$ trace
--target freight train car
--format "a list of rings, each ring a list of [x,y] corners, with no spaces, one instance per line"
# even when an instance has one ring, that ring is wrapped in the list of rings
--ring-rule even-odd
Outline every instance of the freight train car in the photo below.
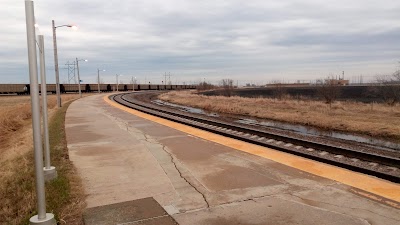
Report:
[[[18,94],[18,95],[26,93],[28,88],[26,84],[0,84],[0,94]]]
[[[46,86],[47,92],[56,93],[56,84],[47,84]]]
[[[194,89],[197,87],[194,85],[169,85],[157,84],[159,85],[153,84],[118,84],[118,91],[130,91],[135,90],[133,91],[154,90],[173,90],[190,89]],[[31,89],[29,84],[0,84],[0,94],[19,94],[17,95],[29,94]],[[81,84],[81,92],[98,92],[100,87],[100,92],[107,92],[116,91],[116,84]],[[75,93],[79,91],[78,84],[60,84],[60,93]],[[47,92],[56,93],[56,84],[47,84]],[[41,90],[39,84],[39,92]]]
[[[62,84],[63,88],[61,89],[63,89],[63,93],[72,92],[77,92],[79,91],[79,87],[78,84]],[[85,86],[81,84],[81,91],[83,86],[84,87]]]
[[[158,90],[159,89],[159,85],[149,85],[149,90]]]

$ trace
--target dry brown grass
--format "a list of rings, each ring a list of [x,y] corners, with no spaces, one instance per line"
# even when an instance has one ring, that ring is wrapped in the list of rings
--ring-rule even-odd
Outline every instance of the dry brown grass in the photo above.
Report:
[[[281,100],[265,98],[250,98],[236,97],[208,96],[198,95],[192,92],[184,91],[175,91],[160,95],[160,99],[170,102],[195,107],[214,112],[225,113],[268,119],[312,126],[328,130],[332,130],[367,134],[372,136],[393,138],[400,141],[400,105],[392,107],[384,104],[369,104],[353,102],[339,102],[333,103],[331,107],[323,102],[307,100]]]
[[[27,137],[31,130],[31,117],[30,96],[0,96],[0,162],[6,159],[12,158],[14,153],[18,155],[25,152],[21,152],[17,150],[23,150],[28,151],[32,141],[32,137]],[[50,116],[54,113],[56,104],[56,95],[48,95],[48,107]],[[62,95],[62,101],[66,102],[72,99],[76,99],[79,95],[72,94],[70,95]]]
[[[30,100],[30,96],[0,96],[0,194],[1,198],[0,205],[0,224],[26,224],[31,215],[36,214],[35,210],[36,206],[33,166],[31,117]],[[47,206],[56,212],[61,225],[62,224],[81,224],[80,216],[79,214],[83,208],[83,191],[80,179],[68,158],[66,144],[64,134],[64,115],[69,101],[78,97],[78,95],[70,94],[72,95],[62,95],[62,101],[66,106],[59,110],[56,106],[56,95],[49,96],[48,103],[50,122],[50,144],[52,153],[52,165],[56,166],[59,176],[54,182],[46,184]]]

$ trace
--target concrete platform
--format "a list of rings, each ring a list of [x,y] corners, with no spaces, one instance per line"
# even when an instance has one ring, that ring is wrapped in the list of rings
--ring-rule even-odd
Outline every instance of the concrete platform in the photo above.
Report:
[[[237,150],[235,145],[227,146],[216,142],[216,136],[210,141],[192,134],[180,131],[143,118],[114,107],[105,102],[102,94],[77,100],[71,104],[67,112],[66,122],[67,142],[71,159],[83,179],[89,208],[152,197],[180,224],[338,224],[384,224],[391,225],[400,224],[400,204],[395,200],[386,198],[328,179],[287,166],[264,157]],[[381,188],[386,192],[400,189],[397,184],[389,184],[390,189]],[[242,143],[239,148],[246,148],[246,144]],[[388,196],[400,196],[400,192]],[[318,168],[315,163],[307,165]],[[358,178],[355,182],[364,182]],[[267,154],[269,149],[264,149]]]

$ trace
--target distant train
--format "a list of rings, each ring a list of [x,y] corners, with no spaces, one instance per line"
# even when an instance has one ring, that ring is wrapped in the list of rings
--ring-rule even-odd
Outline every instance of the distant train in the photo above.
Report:
[[[129,91],[136,90],[134,91],[149,90],[173,90],[190,89],[194,89],[197,87],[194,85],[167,85],[145,84],[118,84],[118,91]],[[0,84],[0,94],[13,94],[24,95],[30,93],[30,84]],[[109,92],[117,90],[117,84],[100,84],[98,87],[98,84],[81,84],[81,92],[98,92],[100,87],[100,92]],[[60,84],[60,89],[61,93],[70,93],[79,92],[78,84]],[[56,84],[47,84],[47,92],[56,93]],[[39,85],[39,91],[41,90],[40,83]]]

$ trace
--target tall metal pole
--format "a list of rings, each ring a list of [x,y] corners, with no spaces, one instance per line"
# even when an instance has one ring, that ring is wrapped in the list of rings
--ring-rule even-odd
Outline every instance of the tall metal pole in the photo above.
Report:
[[[27,38],[28,52],[30,81],[30,89],[32,113],[32,126],[33,130],[34,152],[35,165],[36,185],[37,202],[38,214],[30,218],[30,224],[56,224],[53,214],[46,213],[45,190],[44,183],[43,160],[41,133],[40,124],[40,113],[39,94],[38,85],[37,62],[35,30],[34,23],[35,25],[34,9],[33,0],[25,0],[25,10],[26,18]]]
[[[59,77],[58,59],[57,51],[56,34],[56,29],[54,20],[52,20],[53,38],[54,57],[55,70],[56,84],[57,105],[60,109],[62,103],[61,102],[60,90]]]
[[[79,97],[82,98],[81,88],[81,84],[79,70],[79,66],[78,61],[79,61],[77,57],[76,60],[77,69],[78,79],[78,83]]]
[[[50,169],[50,160],[49,141],[49,137],[47,123],[48,125],[47,104],[47,91],[45,73],[45,65],[44,44],[44,40],[43,35],[38,35],[40,52],[40,63],[41,85],[41,91],[42,103],[43,123],[45,154],[45,168]]]
[[[100,82],[99,69],[98,70],[98,93],[100,93]]]
[[[48,121],[47,98],[46,76],[45,69],[45,60],[44,43],[44,39],[43,35],[38,35],[39,48],[40,52],[40,63],[41,85],[42,106],[43,122],[43,128],[45,155],[44,153],[45,163],[45,167],[43,168],[44,172],[45,180],[51,180],[57,177],[57,173],[55,169],[55,167],[51,166],[50,157],[49,131],[48,130]]]
[[[120,75],[116,74],[116,90],[118,93],[118,76]]]
[[[136,76],[134,80],[132,75],[132,91],[136,91],[135,90]]]

